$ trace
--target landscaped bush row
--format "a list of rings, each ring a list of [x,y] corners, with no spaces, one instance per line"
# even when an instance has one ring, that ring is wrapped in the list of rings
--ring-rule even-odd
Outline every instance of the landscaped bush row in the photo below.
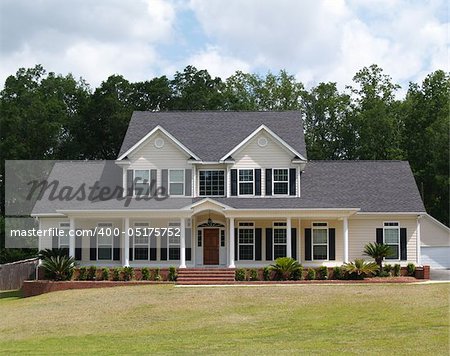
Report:
[[[273,265],[262,268],[264,269],[250,268],[238,268],[235,272],[235,277],[236,281],[256,281],[260,280],[269,281],[292,280],[324,280],[331,279],[338,280],[361,279],[372,276],[381,277],[396,277],[401,276],[402,267],[398,264],[393,265],[385,264],[380,272],[377,264],[373,262],[367,262],[359,258],[353,262],[331,268],[324,266],[313,268],[305,268],[295,260],[290,258],[279,258]],[[411,263],[404,270],[403,274],[409,276],[414,276],[415,272],[415,265]]]
[[[74,270],[74,279],[82,281],[86,280],[91,281],[95,280],[106,281],[110,280],[115,281],[129,281],[133,280],[154,281],[176,281],[177,277],[177,273],[176,268],[172,266],[168,268],[168,273],[161,273],[161,268],[151,268],[145,267],[141,268],[127,267],[116,267],[111,269],[106,267],[98,268],[95,266],[91,266],[87,267],[81,267]]]

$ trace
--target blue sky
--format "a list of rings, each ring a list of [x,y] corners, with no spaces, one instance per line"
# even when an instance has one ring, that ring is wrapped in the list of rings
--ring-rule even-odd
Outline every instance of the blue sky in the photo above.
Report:
[[[448,2],[443,0],[408,1],[404,0],[238,0],[98,0],[94,1],[76,0],[68,1],[46,0],[33,1],[23,0],[0,0],[0,81],[2,86],[7,76],[15,73],[19,67],[30,67],[40,63],[49,71],[82,77],[95,88],[111,74],[121,74],[131,81],[145,80],[160,75],[172,75],[190,63],[224,79],[238,70],[263,74],[285,69],[308,87],[323,81],[336,81],[341,88],[350,83],[356,71],[375,62],[406,89],[408,81],[420,81],[429,73],[438,69],[448,70],[449,30],[449,15]]]

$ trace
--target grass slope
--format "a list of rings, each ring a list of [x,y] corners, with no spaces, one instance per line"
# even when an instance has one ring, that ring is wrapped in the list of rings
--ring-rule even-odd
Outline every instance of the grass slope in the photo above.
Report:
[[[240,354],[307,353],[322,353],[421,354],[447,354],[449,345],[449,284],[426,285],[346,285],[342,286],[300,285],[251,287],[177,288],[171,285],[159,286],[139,286],[57,292],[20,300],[15,296],[0,298],[0,353],[10,354],[20,352],[37,354],[60,353],[78,354],[181,353],[185,354],[214,353]]]

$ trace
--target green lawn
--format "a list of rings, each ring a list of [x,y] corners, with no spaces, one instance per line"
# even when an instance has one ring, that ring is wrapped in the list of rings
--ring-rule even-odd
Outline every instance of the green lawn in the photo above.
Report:
[[[431,284],[426,285],[300,285],[245,287],[175,287],[171,285],[149,285],[59,292],[23,299],[14,294],[0,298],[0,353],[10,354],[20,352],[39,354],[57,353],[90,354],[168,353],[199,354],[226,354],[325,353],[418,354],[449,354],[449,296],[450,284]]]

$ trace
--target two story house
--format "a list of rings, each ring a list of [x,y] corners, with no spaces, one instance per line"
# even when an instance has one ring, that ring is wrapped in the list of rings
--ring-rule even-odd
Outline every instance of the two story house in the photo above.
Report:
[[[410,262],[421,265],[420,246],[420,222],[425,210],[408,163],[401,161],[308,161],[300,112],[134,112],[116,161],[62,162],[54,166],[49,178],[76,187],[83,183],[90,185],[96,183],[106,191],[119,187],[118,193],[113,197],[65,201],[42,199],[36,203],[32,214],[39,218],[40,229],[57,228],[62,232],[49,238],[41,238],[39,248],[64,248],[83,265],[152,267],[260,267],[269,265],[278,257],[293,257],[305,266],[337,266],[363,256],[364,246],[370,242],[383,242],[391,246],[390,262],[405,265]],[[92,236],[79,236],[69,231],[92,231]],[[135,231],[147,229],[153,234],[136,234]]]

